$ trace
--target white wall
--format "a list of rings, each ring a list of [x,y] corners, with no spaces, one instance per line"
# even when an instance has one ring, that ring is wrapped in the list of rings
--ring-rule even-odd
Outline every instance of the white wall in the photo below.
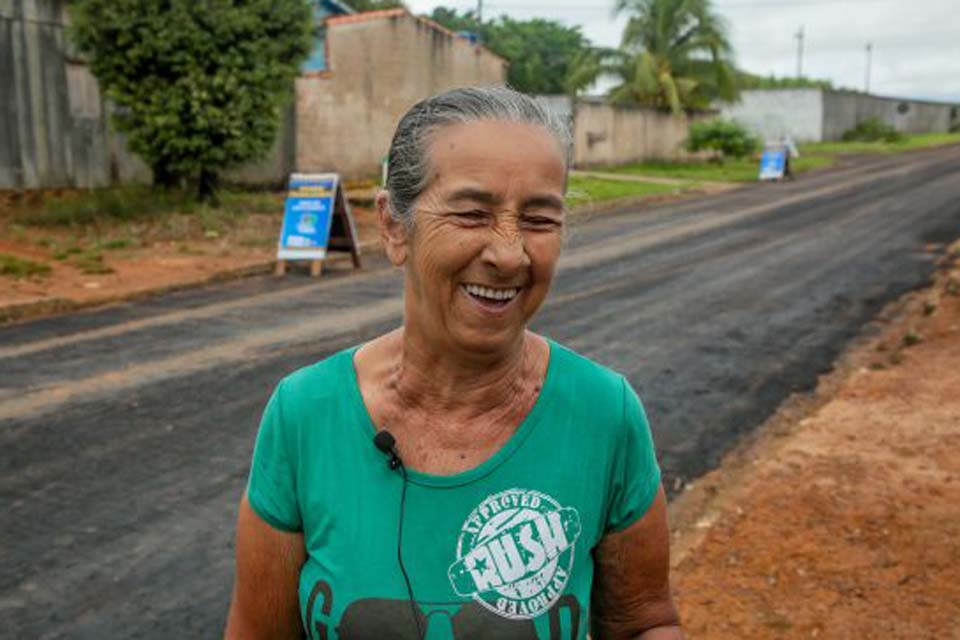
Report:
[[[823,101],[821,89],[784,89],[782,90],[750,90],[741,92],[741,101],[737,103],[726,103],[718,104],[723,118],[736,120],[745,125],[766,140],[778,140],[785,135],[789,135],[797,142],[820,142],[823,138]]]

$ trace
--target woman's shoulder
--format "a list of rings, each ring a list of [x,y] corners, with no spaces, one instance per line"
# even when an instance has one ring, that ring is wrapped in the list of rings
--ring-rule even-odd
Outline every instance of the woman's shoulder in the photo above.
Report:
[[[284,376],[278,384],[276,393],[281,396],[282,402],[288,406],[306,403],[312,405],[317,401],[330,400],[339,397],[350,397],[355,381],[353,374],[352,356],[359,346],[353,346],[332,354],[323,359],[295,370]]]
[[[552,379],[555,391],[552,397],[561,401],[572,414],[591,416],[591,423],[619,423],[623,415],[625,403],[633,392],[627,379],[620,373],[559,343],[551,341],[553,366]]]
[[[597,392],[614,394],[618,397],[623,392],[624,376],[616,371],[562,344],[551,339],[551,356],[554,362],[552,363],[557,369],[558,377],[562,377],[565,381],[575,383],[578,387]]]

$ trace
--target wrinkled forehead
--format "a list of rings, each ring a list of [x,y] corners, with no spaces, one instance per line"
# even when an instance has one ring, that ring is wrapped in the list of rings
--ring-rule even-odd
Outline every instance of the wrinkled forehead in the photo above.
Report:
[[[443,126],[431,134],[426,144],[428,173],[423,195],[441,196],[447,192],[469,186],[498,190],[530,190],[553,191],[561,195],[565,192],[567,173],[566,153],[557,139],[547,128],[536,124],[497,120],[482,120]]]

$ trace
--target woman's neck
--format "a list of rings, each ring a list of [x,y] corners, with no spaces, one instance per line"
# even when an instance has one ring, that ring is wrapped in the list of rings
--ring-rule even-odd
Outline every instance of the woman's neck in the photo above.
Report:
[[[523,392],[538,369],[535,340],[532,335],[525,332],[518,337],[519,344],[500,353],[478,355],[458,353],[451,349],[440,348],[410,327],[398,331],[389,370],[385,380],[386,386],[405,409],[466,418],[499,413]]]

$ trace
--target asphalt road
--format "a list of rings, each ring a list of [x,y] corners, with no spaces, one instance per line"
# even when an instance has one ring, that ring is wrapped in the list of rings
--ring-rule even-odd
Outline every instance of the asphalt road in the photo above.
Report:
[[[259,413],[274,383],[287,372],[397,325],[400,316],[399,275],[376,261],[361,274],[333,273],[318,283],[297,274],[280,281],[265,277],[0,329],[0,638],[213,638],[221,631],[232,581],[232,536],[236,505],[243,490]],[[960,236],[960,146],[935,151],[875,158],[783,185],[756,185],[718,196],[637,210],[625,210],[574,222],[556,286],[533,328],[627,375],[646,401],[668,486],[672,489],[712,468],[741,435],[759,425],[790,392],[810,389],[843,347],[885,303],[928,281],[939,246]]]

